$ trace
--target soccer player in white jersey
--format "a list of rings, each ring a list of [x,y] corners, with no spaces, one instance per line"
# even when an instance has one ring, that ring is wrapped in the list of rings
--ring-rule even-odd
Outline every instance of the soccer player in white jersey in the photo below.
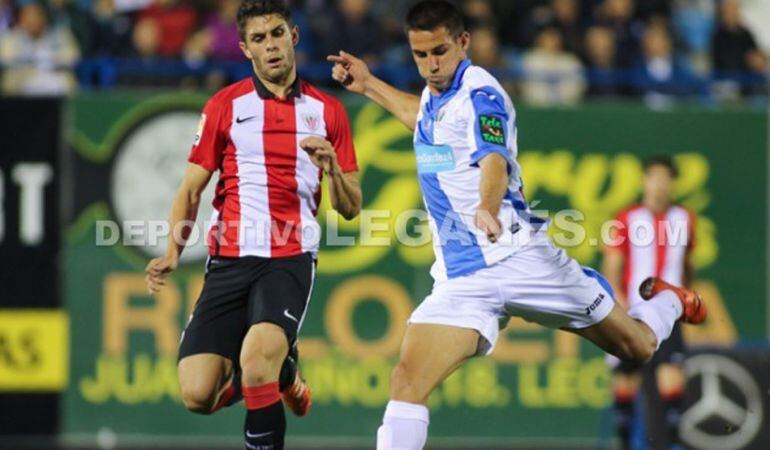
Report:
[[[672,202],[673,184],[677,176],[677,169],[670,157],[658,156],[646,160],[642,202],[626,208],[617,215],[618,226],[616,234],[605,250],[602,272],[606,275],[616,294],[616,300],[628,308],[643,301],[636,287],[648,277],[655,276],[675,285],[688,286],[692,278],[691,256],[695,243],[695,217],[689,210]],[[669,339],[664,342],[650,363],[654,367],[657,388],[663,411],[662,417],[667,431],[668,448],[679,448],[678,428],[685,383],[682,365],[685,351],[681,328],[677,323]],[[614,376],[613,383],[615,424],[624,449],[631,449],[631,426],[634,410],[634,401],[641,385],[643,364],[635,361],[618,361],[612,361]]]
[[[550,327],[568,330],[588,338],[606,351],[626,360],[648,361],[678,320],[702,322],[706,313],[698,296],[652,278],[643,283],[643,296],[650,300],[634,306],[629,312],[615,306],[610,285],[596,271],[585,269],[554,247],[545,233],[546,222],[531,215],[521,194],[521,174],[517,159],[515,116],[512,102],[494,77],[468,60],[466,54],[471,37],[465,29],[461,13],[451,2],[430,0],[415,4],[406,16],[406,29],[414,60],[427,85],[420,97],[403,92],[372,76],[364,62],[345,52],[328,57],[335,64],[331,76],[350,91],[364,95],[383,106],[413,131],[419,178],[433,234],[436,261],[431,270],[435,282],[432,292],[413,312],[403,341],[401,355],[391,377],[390,398],[382,424],[377,433],[377,449],[420,449],[426,444],[429,414],[426,404],[431,391],[467,359],[491,351],[497,339],[500,321],[513,314]]]

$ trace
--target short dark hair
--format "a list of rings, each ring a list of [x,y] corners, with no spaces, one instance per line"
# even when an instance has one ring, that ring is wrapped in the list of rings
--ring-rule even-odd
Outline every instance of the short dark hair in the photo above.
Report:
[[[432,31],[440,27],[446,27],[452,37],[459,37],[466,29],[466,22],[462,12],[455,4],[445,0],[425,0],[417,3],[408,11],[405,22],[405,28],[407,32],[416,30],[419,31]]]
[[[664,167],[669,170],[670,175],[674,178],[678,178],[678,169],[676,165],[671,157],[667,155],[656,155],[646,159],[644,163],[644,169],[646,173],[651,167],[656,166],[660,166]]]
[[[291,10],[284,0],[243,0],[240,5],[237,15],[237,26],[242,39],[245,39],[245,29],[250,18],[266,15],[276,14],[282,17],[290,26],[292,25]]]

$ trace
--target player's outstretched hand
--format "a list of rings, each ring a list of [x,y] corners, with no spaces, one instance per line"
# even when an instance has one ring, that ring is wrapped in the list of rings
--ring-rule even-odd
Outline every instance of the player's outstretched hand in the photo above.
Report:
[[[341,84],[349,91],[360,94],[364,94],[366,89],[366,84],[371,76],[368,66],[364,61],[344,51],[340,51],[338,55],[328,55],[327,60],[334,63],[332,71],[332,78]]]
[[[302,149],[310,156],[312,162],[326,173],[331,174],[338,166],[336,153],[331,143],[325,139],[316,136],[312,136],[302,140],[299,144]]]
[[[148,290],[151,295],[158,292],[166,284],[166,280],[169,274],[176,270],[178,263],[178,259],[167,256],[163,256],[150,261],[146,268],[145,273],[146,273],[145,280],[147,284]]]
[[[482,232],[486,235],[490,242],[495,243],[502,233],[502,225],[498,218],[494,216],[488,211],[480,209],[476,212],[474,219],[474,225]]]

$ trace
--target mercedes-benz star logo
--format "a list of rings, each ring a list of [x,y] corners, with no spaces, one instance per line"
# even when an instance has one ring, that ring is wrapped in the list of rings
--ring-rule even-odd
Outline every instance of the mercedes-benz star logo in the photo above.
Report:
[[[688,359],[686,363],[687,380],[700,377],[701,397],[683,414],[680,426],[680,434],[683,440],[692,447],[705,450],[730,450],[743,448],[752,441],[760,430],[764,414],[760,390],[752,375],[744,368],[729,358],[713,354],[701,354]],[[714,421],[720,421],[722,425],[720,430],[714,426]]]

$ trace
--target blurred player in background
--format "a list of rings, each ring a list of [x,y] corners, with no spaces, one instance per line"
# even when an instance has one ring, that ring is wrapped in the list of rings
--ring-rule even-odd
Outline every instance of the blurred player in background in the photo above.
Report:
[[[418,175],[431,226],[436,261],[430,271],[435,280],[432,293],[413,312],[403,341],[400,359],[392,374],[390,399],[377,435],[377,449],[419,450],[426,444],[429,419],[427,401],[432,390],[470,357],[491,353],[497,338],[501,322],[514,315],[551,327],[569,330],[585,337],[623,360],[647,361],[669,335],[677,319],[698,323],[705,318],[705,310],[698,295],[675,287],[655,278],[646,279],[641,288],[644,299],[627,312],[614,304],[611,287],[601,275],[567,257],[565,250],[556,249],[546,235],[546,221],[532,215],[522,195],[521,169],[517,162],[515,112],[511,101],[496,79],[483,69],[472,65],[466,54],[471,39],[460,12],[451,2],[430,0],[417,3],[407,14],[406,29],[415,64],[427,85],[420,97],[399,90],[372,76],[365,62],[345,52],[328,57],[335,65],[331,76],[349,90],[375,100],[413,131]]]
[[[603,271],[616,293],[616,299],[629,308],[644,301],[636,288],[642,281],[651,276],[658,277],[676,286],[689,286],[692,280],[691,254],[695,243],[695,217],[689,210],[672,202],[673,186],[677,176],[677,169],[670,157],[658,156],[646,160],[642,202],[626,209],[617,216],[618,226],[614,242],[605,249]],[[676,324],[669,339],[664,342],[650,363],[654,367],[670,448],[679,448],[678,428],[685,382],[683,370],[684,348],[681,326]],[[614,380],[613,385],[617,430],[624,449],[631,449],[631,426],[634,409],[634,401],[641,385],[643,363],[628,361],[613,361]]]
[[[243,53],[252,63],[255,75],[216,92],[204,108],[185,176],[172,206],[170,224],[172,230],[196,218],[201,194],[215,171],[220,171],[209,238],[210,254],[204,288],[184,332],[180,347],[179,376],[183,402],[194,413],[209,414],[244,397],[247,410],[244,433],[246,449],[275,450],[283,449],[286,423],[281,397],[296,414],[304,416],[310,406],[310,393],[296,370],[296,339],[307,310],[314,278],[320,230],[314,216],[319,205],[322,176],[326,175],[332,207],[348,220],[358,216],[362,200],[349,122],[341,102],[297,78],[294,49],[299,40],[299,29],[292,24],[289,10],[281,0],[244,0],[237,15]],[[171,239],[166,256],[152,260],[146,269],[150,292],[157,292],[177,265],[190,230],[187,226],[181,242]]]

